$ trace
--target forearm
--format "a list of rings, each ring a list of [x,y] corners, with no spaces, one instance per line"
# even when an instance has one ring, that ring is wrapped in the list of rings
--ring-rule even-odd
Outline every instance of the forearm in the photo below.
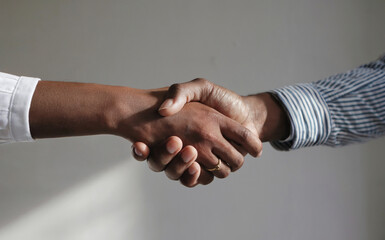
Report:
[[[141,109],[140,103],[136,100],[142,92],[142,90],[116,86],[110,86],[95,84],[42,81],[38,84],[32,99],[29,118],[30,122],[30,128],[33,138],[46,138],[87,135],[104,134],[117,134],[116,131],[123,111],[126,116],[133,115]]]
[[[361,142],[385,135],[385,118],[384,114],[385,104],[385,55],[377,60],[343,73],[334,75],[311,84],[314,88],[322,97],[325,102],[330,120],[330,128],[328,132],[328,136],[322,144],[330,146],[341,146],[358,142]]]

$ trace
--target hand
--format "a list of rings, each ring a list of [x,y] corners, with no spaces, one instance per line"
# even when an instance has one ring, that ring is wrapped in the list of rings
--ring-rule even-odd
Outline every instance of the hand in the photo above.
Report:
[[[156,146],[160,145],[169,137],[173,135],[179,135],[184,143],[190,145],[180,155],[181,159],[190,164],[195,160],[204,167],[200,172],[198,182],[204,184],[212,181],[213,174],[204,169],[216,167],[219,157],[223,163],[220,169],[214,172],[216,177],[226,177],[231,170],[235,172],[243,163],[243,157],[228,141],[234,142],[253,155],[258,155],[261,145],[259,139],[248,130],[235,121],[226,117],[217,111],[199,103],[188,104],[178,113],[170,117],[165,118],[160,116],[157,111],[168,89],[148,90],[141,90],[125,87],[83,83],[40,81],[37,86],[31,102],[29,117],[31,133],[35,139],[102,134],[114,134],[133,141],[140,141],[156,150]],[[166,165],[160,161],[149,161],[150,168],[155,171],[162,171]],[[181,168],[176,164],[168,164],[171,170]],[[198,157],[187,152],[198,150]],[[169,177],[176,179],[180,176],[170,174]]]
[[[228,89],[222,87],[202,78],[198,78],[189,82],[172,85],[169,89],[167,97],[159,109],[159,113],[163,116],[169,116],[174,114],[181,110],[186,103],[195,101],[200,102],[210,107],[215,109],[230,118],[235,120],[252,131],[254,134],[258,135],[263,142],[277,140],[286,138],[289,133],[289,123],[288,118],[284,109],[270,93],[263,93],[247,96],[241,96]]]
[[[183,148],[182,140],[178,137],[172,136],[162,143],[156,146],[152,147],[152,153],[150,156],[150,151],[147,145],[142,142],[137,142],[132,145],[132,154],[136,160],[141,161],[148,159],[149,162],[156,162],[159,158],[167,166],[165,169],[165,174],[171,179],[179,179],[182,184],[189,187],[192,187],[198,184],[198,179],[200,175],[201,169],[200,165],[194,161],[197,157],[197,152],[195,148],[191,146],[187,146]],[[194,159],[190,162],[186,162],[187,159]]]
[[[175,84],[169,88],[168,98],[161,106],[159,110],[160,114],[164,116],[168,116],[176,113],[183,107],[185,103],[193,101],[199,101],[219,111],[225,115],[241,123],[255,133],[259,133],[260,138],[264,141],[269,141],[286,138],[289,133],[289,122],[283,107],[268,93],[263,93],[251,96],[242,97],[229,90],[214,84],[204,79],[196,79],[190,82],[179,84]],[[143,157],[147,157],[149,153],[149,149],[147,147],[147,153],[143,154]],[[161,159],[155,155],[158,161]],[[148,146],[141,146],[145,148]]]
[[[130,139],[132,141],[140,141],[150,146],[156,146],[164,141],[168,137],[174,135],[180,136],[184,143],[195,147],[198,152],[198,156],[196,160],[202,167],[198,183],[206,184],[212,181],[213,174],[217,177],[222,178],[227,177],[230,172],[239,169],[243,163],[243,156],[227,141],[230,141],[238,145],[243,149],[255,156],[261,151],[261,143],[259,139],[248,130],[235,121],[226,117],[215,110],[199,103],[191,103],[186,105],[181,111],[174,115],[166,118],[160,116],[157,112],[160,100],[164,98],[166,90],[156,90],[152,91],[144,91],[136,95],[136,102],[140,105],[137,109],[141,109],[134,114],[129,110],[125,110],[124,103],[130,100],[121,99],[120,116],[114,134]],[[151,161],[151,158],[148,162],[151,169],[155,171],[162,171],[166,165],[163,161]],[[205,170],[216,166],[218,162],[218,157],[223,162],[220,169],[213,172],[209,172]],[[188,159],[187,163],[192,163],[194,159]],[[170,176],[178,180],[179,176]],[[134,97],[133,94],[129,94],[130,98]],[[183,160],[183,152],[182,152],[181,157]]]
[[[246,127],[256,135],[260,134],[260,127],[256,118],[260,116],[252,113],[255,112],[248,103],[246,99],[231,91],[208,81],[205,79],[200,78],[181,84],[175,84],[170,87],[166,99],[160,107],[158,112],[163,116],[170,116],[180,111],[187,102],[200,102],[218,111]]]

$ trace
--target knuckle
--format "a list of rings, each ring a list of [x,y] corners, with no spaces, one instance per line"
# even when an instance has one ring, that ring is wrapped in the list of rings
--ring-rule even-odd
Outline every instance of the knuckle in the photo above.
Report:
[[[234,163],[232,167],[231,166],[231,171],[234,172],[241,168],[243,166],[244,162],[244,158],[239,156],[239,157],[234,158]]]
[[[201,135],[202,137],[205,141],[213,143],[218,141],[218,137],[216,133],[214,133],[212,129],[208,129],[208,130],[202,132]]]
[[[248,130],[244,128],[245,129],[242,129],[240,134],[242,138],[243,139],[248,142],[249,140],[250,142],[252,135],[251,137],[251,132]]]
[[[230,145],[226,145],[221,148],[225,151],[224,152],[228,153],[227,158],[224,158],[228,160],[226,162],[222,162],[223,164],[228,166],[231,170],[232,173],[240,168],[241,168],[244,163],[244,159],[243,155]]]
[[[208,80],[204,78],[197,78],[192,81],[195,82],[204,87],[204,89],[212,89],[213,83]]]
[[[178,83],[174,83],[176,84],[172,84],[169,88],[169,92],[172,94],[176,94],[183,90],[182,84]]]
[[[260,151],[264,150],[263,149],[263,145],[261,141],[258,141],[257,143],[257,147],[259,150]]]
[[[263,145],[261,141],[258,141],[257,146],[257,157],[260,157],[262,154],[263,149]]]
[[[248,152],[255,157],[259,157],[261,154],[263,149],[263,145],[260,139],[259,138],[252,142],[252,143],[250,150],[252,152]]]

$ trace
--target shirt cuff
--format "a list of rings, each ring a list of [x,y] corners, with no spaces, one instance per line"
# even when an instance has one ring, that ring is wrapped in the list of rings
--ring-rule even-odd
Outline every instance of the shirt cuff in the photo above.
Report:
[[[274,141],[270,142],[273,147],[279,150],[289,150],[318,145],[325,143],[330,135],[331,131],[331,119],[328,107],[325,101],[321,95],[311,83],[300,84],[271,91],[282,104],[288,115],[291,125],[291,132],[288,139],[281,141]]]
[[[35,90],[38,82],[40,79],[36,78],[24,77],[20,77],[17,85],[15,91],[12,101],[10,111],[10,130],[14,141],[18,142],[22,142],[35,141],[32,137],[30,132],[29,119],[29,112],[32,99]]]

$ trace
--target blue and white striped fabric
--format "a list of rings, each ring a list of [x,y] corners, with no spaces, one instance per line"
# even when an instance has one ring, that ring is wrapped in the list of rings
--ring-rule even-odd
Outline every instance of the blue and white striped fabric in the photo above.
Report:
[[[338,74],[316,82],[295,85],[273,90],[272,93],[281,101],[287,112],[291,123],[291,133],[288,139],[284,141],[274,141],[270,143],[275,147],[280,150],[298,149],[303,147],[319,145],[340,146],[363,141],[385,135],[385,55],[374,62],[363,65],[357,68],[344,73]]]

